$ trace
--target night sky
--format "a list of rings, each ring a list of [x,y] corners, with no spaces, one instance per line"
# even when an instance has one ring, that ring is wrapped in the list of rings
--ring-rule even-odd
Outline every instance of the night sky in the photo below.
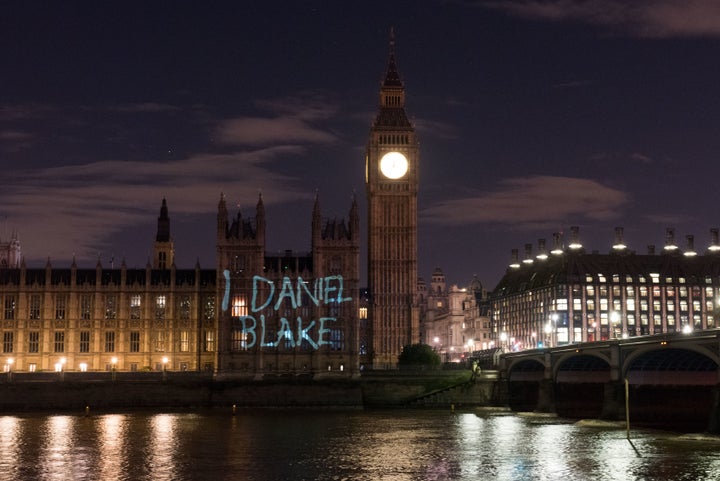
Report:
[[[666,227],[674,227],[681,248],[690,233],[701,251],[709,244],[709,229],[720,225],[720,3],[716,0],[663,0],[343,1],[136,1],[5,1],[0,3],[0,161],[3,179],[0,195],[0,240],[17,231],[28,266],[68,267],[74,255],[80,267],[113,266],[144,267],[150,255],[162,198],[167,198],[178,268],[214,267],[217,203],[222,193],[249,218],[261,191],[267,208],[267,253],[285,250],[309,251],[312,204],[317,191],[325,217],[347,218],[353,194],[361,207],[361,229],[365,230],[364,152],[387,60],[390,28],[394,26],[398,67],[407,89],[407,109],[420,138],[419,273],[428,281],[436,265],[444,270],[449,284],[467,285],[474,274],[492,290],[509,264],[511,250],[542,239],[578,226],[585,249],[609,252],[616,226],[623,226],[628,247],[644,254],[648,244],[664,245]]]

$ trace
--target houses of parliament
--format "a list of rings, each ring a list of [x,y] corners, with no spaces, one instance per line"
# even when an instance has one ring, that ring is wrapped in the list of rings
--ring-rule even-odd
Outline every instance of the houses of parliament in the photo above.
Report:
[[[222,193],[217,206],[216,264],[214,269],[176,267],[168,203],[162,199],[151,261],[142,269],[102,265],[99,260],[94,268],[79,268],[74,259],[69,267],[54,265],[50,258],[43,268],[27,268],[16,236],[0,247],[0,298],[2,330],[0,363],[8,371],[188,370],[254,376],[271,373],[355,375],[363,368],[393,368],[404,345],[421,342],[417,290],[417,206],[419,149],[414,127],[405,111],[405,88],[396,65],[392,33],[387,68],[381,83],[377,116],[371,127],[366,152],[368,290],[360,290],[360,220],[356,200],[350,202],[347,219],[325,219],[321,213],[320,199],[316,197],[309,216],[312,227],[310,253],[270,255],[265,250],[266,223],[283,219],[266,219],[262,195],[258,199],[254,212],[229,212]]]

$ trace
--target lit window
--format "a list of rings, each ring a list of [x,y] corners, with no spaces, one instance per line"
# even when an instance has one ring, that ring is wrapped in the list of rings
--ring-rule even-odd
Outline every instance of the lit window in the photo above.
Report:
[[[130,319],[141,319],[141,295],[137,294],[130,297]]]
[[[233,298],[232,311],[232,316],[234,317],[247,316],[248,314],[247,302],[244,296],[237,296]]]
[[[107,295],[105,299],[105,319],[116,319],[116,309],[117,301],[115,295]]]
[[[182,352],[187,352],[189,351],[189,347],[190,341],[189,331],[185,330],[181,331],[180,332],[180,341],[179,350]]]
[[[165,319],[166,297],[165,295],[160,295],[156,297],[155,318],[160,320]]]

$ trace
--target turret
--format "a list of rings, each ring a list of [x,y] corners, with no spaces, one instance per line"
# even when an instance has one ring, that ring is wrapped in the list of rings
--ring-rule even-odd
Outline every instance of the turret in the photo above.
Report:
[[[228,234],[228,213],[226,204],[225,195],[221,193],[220,200],[218,204],[217,225],[217,236],[218,240],[226,239]]]
[[[174,244],[170,234],[170,219],[169,219],[167,203],[165,198],[163,198],[157,223],[157,228],[156,239],[153,246],[153,268],[158,269],[168,269],[174,262]]]

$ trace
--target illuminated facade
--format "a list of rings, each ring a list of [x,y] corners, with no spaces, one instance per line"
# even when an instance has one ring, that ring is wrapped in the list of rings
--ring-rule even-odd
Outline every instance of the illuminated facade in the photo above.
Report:
[[[216,301],[215,270],[177,269],[173,263],[160,270],[148,264],[144,269],[129,269],[123,262],[120,268],[103,268],[99,261],[95,269],[81,269],[73,262],[70,268],[54,268],[48,260],[45,268],[29,269],[22,262],[19,267],[0,269],[0,300],[2,324],[2,363],[6,370],[35,371],[62,370],[85,371],[112,370],[140,371],[147,370],[214,371],[216,364]],[[167,214],[167,207],[164,200],[158,227],[158,236],[162,233]]]
[[[526,245],[524,259],[519,259],[517,250],[513,250],[511,265],[491,296],[492,334],[496,347],[513,350],[604,340],[616,338],[716,328],[718,324],[717,308],[720,285],[720,260],[717,229],[711,230],[711,242],[706,254],[699,255],[695,250],[693,236],[688,236],[687,249],[683,251],[675,244],[673,228],[667,230],[666,243],[661,252],[656,253],[654,246],[649,246],[646,255],[629,251],[622,241],[622,228],[617,228],[615,242],[609,254],[586,253],[578,239],[578,229],[574,226],[567,249],[562,245],[560,235],[556,233],[552,252],[546,252],[544,239],[539,242],[537,256],[532,256],[532,245]]]
[[[226,203],[223,196],[218,204],[217,238],[217,278],[219,305],[219,372],[258,376],[278,372],[297,375],[327,373],[351,375],[358,373],[359,301],[359,220],[357,203],[353,200],[349,214],[349,221],[322,218],[317,197],[312,214],[312,250],[309,254],[298,255],[288,251],[276,257],[265,253],[265,213],[262,197],[258,201],[254,217],[245,219],[239,214],[229,223]]]
[[[419,149],[415,131],[405,112],[405,89],[397,69],[394,52],[394,41],[391,37],[390,53],[386,74],[381,86],[378,114],[371,128],[366,153],[366,185],[368,204],[368,284],[370,300],[370,343],[368,355],[362,360],[376,368],[394,367],[403,346],[420,342],[419,319],[419,308],[416,302],[417,274],[417,196],[419,181]]]
[[[421,312],[421,342],[431,346],[440,354],[442,360],[446,362],[460,362],[471,352],[488,349],[491,343],[490,328],[488,313],[487,294],[478,279],[474,278],[467,287],[461,288],[455,285],[447,288],[444,274],[440,268],[436,268],[433,273],[429,289],[422,279],[418,282],[418,302]]]

